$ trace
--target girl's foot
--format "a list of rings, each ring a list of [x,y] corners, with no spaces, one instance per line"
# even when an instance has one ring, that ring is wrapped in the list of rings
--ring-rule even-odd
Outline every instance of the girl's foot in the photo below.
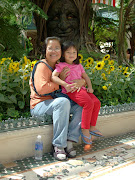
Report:
[[[91,126],[89,132],[90,130],[90,134],[94,136],[101,137],[103,137],[102,133],[98,130],[94,127],[96,126]]]
[[[91,147],[92,142],[91,137],[91,133],[90,135],[89,129],[81,129],[80,131],[83,142],[87,145],[84,146],[84,151],[86,151],[90,149]]]

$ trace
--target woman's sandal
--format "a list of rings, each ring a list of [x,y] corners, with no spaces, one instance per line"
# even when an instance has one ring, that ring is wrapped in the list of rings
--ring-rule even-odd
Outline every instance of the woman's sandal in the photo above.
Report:
[[[54,158],[60,161],[63,161],[67,160],[66,152],[65,152],[64,148],[61,149],[55,146],[52,146],[53,152],[53,154]]]
[[[68,158],[75,158],[76,157],[76,152],[74,148],[70,148],[70,149],[65,148],[65,152],[66,152]],[[71,153],[74,152],[75,152],[75,153]],[[75,155],[72,155],[73,154]]]

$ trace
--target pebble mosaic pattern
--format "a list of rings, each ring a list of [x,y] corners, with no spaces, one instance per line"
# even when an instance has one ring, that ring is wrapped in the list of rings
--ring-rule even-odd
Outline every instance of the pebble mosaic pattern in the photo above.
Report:
[[[6,178],[6,175],[12,175],[17,173],[24,174],[29,171],[30,172],[29,170],[35,168],[48,164],[53,163],[58,161],[54,159],[52,155],[52,153],[45,153],[43,156],[43,157],[42,161],[38,161],[33,158],[35,157],[31,157],[20,160],[18,160],[8,164],[0,164],[0,179],[7,180],[12,180],[15,178]],[[92,147],[92,149],[88,152],[92,152],[97,151],[102,149],[120,144],[131,140],[135,140],[135,132],[131,132],[123,135],[111,137],[105,138],[100,138],[94,141]],[[86,154],[83,149],[83,144],[76,146],[77,154],[77,156],[80,156]],[[29,180],[31,179],[26,179],[25,174],[24,176],[19,176],[21,177],[16,180],[20,179]],[[41,179],[37,176],[36,174],[37,179]],[[32,180],[36,180],[36,177],[35,179]]]

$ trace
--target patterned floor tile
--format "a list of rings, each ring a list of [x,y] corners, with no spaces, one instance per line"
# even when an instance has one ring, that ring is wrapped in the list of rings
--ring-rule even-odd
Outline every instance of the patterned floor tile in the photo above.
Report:
[[[6,180],[6,176],[15,173],[19,173],[18,179],[23,178],[21,179],[25,179],[25,176],[20,173],[23,172],[23,174],[29,170],[32,169],[37,168],[41,166],[46,165],[57,162],[58,161],[53,158],[51,153],[45,153],[43,156],[43,157],[42,161],[37,161],[32,157],[27,158],[20,160],[15,161],[11,163],[5,164],[0,164],[0,179]],[[102,149],[108,148],[116,145],[124,143],[128,141],[135,140],[135,132],[131,132],[123,135],[111,137],[101,138],[97,139],[93,142],[92,149],[88,152],[89,154],[94,152],[99,151]],[[77,154],[78,158],[79,157],[83,155],[87,155],[87,151],[86,153],[83,149],[83,144],[76,146]],[[90,162],[94,162],[95,160],[94,158],[90,158],[89,161]],[[14,177],[13,176],[10,180],[14,179]],[[2,178],[4,175],[5,179]],[[34,173],[32,176],[34,177]],[[31,180],[35,180],[37,179],[33,179]],[[9,180],[8,177],[7,180]],[[32,179],[27,179],[30,180]],[[16,176],[15,177],[16,179]]]

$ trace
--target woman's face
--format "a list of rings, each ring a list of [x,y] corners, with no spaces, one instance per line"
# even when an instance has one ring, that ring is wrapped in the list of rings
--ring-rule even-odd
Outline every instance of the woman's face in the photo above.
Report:
[[[61,55],[61,46],[58,40],[49,40],[46,48],[46,60],[52,64],[54,64],[60,59]]]

